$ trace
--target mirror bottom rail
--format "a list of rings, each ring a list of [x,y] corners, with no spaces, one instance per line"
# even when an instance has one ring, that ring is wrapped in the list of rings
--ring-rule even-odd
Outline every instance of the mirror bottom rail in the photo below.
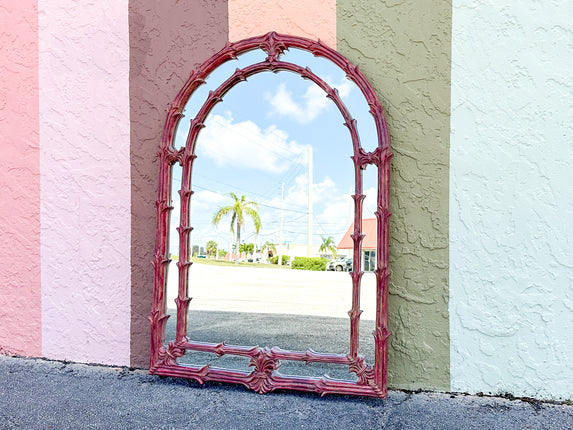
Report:
[[[226,354],[244,356],[253,358],[260,353],[267,355],[269,360],[289,360],[302,361],[308,363],[316,362],[317,363],[327,363],[347,365],[351,365],[353,361],[348,355],[340,354],[318,353],[309,348],[305,351],[291,351],[282,349],[278,347],[266,348],[262,348],[258,346],[250,347],[246,346],[228,345],[223,342],[218,344],[205,342],[185,342],[180,344],[180,349],[213,353],[219,356],[226,355]]]
[[[362,385],[358,383],[333,379],[326,376],[320,378],[310,377],[304,377],[284,376],[277,372],[266,373],[255,370],[248,372],[212,368],[208,365],[202,366],[185,365],[187,366],[158,364],[150,369],[149,373],[153,375],[194,379],[201,384],[208,381],[238,384],[243,385],[261,394],[277,390],[292,390],[318,393],[322,396],[329,394],[358,395],[385,399],[388,393],[373,384]]]
[[[200,342],[179,341],[181,342],[170,342],[168,346],[160,348],[158,359],[150,368],[149,373],[162,376],[193,378],[202,384],[207,381],[241,384],[259,393],[265,393],[277,390],[295,390],[319,393],[323,395],[328,394],[343,394],[387,398],[387,388],[379,386],[375,381],[373,368],[365,364],[362,356],[353,357],[349,355],[316,353],[312,349],[302,352],[283,350],[277,347],[267,348],[241,346]],[[314,362],[340,364],[348,365],[350,371],[355,372],[358,378],[356,382],[334,379],[325,375],[321,377],[305,377],[281,375],[278,371],[281,359],[285,360],[302,361],[308,363]],[[177,358],[185,355],[185,350],[213,353],[219,356],[228,354],[249,357],[254,370],[247,372],[227,369],[215,368],[210,365],[199,366],[189,365],[182,366],[177,363]]]

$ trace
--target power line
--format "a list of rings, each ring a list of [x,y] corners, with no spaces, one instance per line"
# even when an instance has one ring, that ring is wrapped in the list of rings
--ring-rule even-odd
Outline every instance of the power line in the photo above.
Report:
[[[203,177],[203,178],[222,185],[227,186],[237,191],[243,192],[264,198],[269,198],[269,196],[258,193],[250,190],[246,190],[238,187],[234,185],[229,184],[207,177]],[[193,184],[192,187],[194,187],[213,192],[218,194],[227,196],[226,194],[221,192],[210,189],[199,185]],[[280,209],[279,207],[261,203],[257,203],[261,206],[266,206],[271,208]],[[175,182],[181,183],[181,179],[178,177],[172,177]],[[307,211],[298,211],[291,209],[287,209],[292,212],[307,213]],[[290,204],[297,208],[304,209],[302,206]]]
[[[204,187],[198,185],[194,185],[194,187],[202,189],[208,191],[213,192],[220,195],[228,197],[228,195],[224,193]],[[278,207],[261,203],[256,203],[260,206],[268,207],[274,209],[279,209],[280,211],[280,207]],[[283,209],[286,211],[298,213],[307,214],[308,212],[299,211],[292,209]]]

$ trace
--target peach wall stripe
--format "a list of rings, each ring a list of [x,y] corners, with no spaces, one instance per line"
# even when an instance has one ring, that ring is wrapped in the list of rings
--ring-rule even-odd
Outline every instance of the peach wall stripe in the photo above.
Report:
[[[0,193],[0,243],[2,247],[0,254],[0,354],[41,355],[40,256],[40,179],[38,117],[38,27],[37,6],[35,0],[22,0],[18,2],[3,2],[0,8],[0,180],[2,186]]]
[[[42,307],[42,354],[48,358],[119,365],[129,365],[130,311],[130,199],[129,56],[128,0],[76,0],[39,0],[40,54],[39,78],[40,86],[41,197]]]
[[[314,39],[319,39],[332,48],[336,49],[336,0],[284,0],[280,1],[272,0],[229,0],[229,37],[231,42],[273,31]]]

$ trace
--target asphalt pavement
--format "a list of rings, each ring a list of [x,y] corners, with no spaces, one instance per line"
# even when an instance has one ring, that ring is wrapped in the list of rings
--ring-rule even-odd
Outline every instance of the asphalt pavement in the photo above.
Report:
[[[0,356],[0,429],[556,429],[573,429],[573,405],[537,401],[429,392],[411,393],[391,390],[387,400],[335,395],[320,396],[310,393],[278,392],[261,395],[240,386],[212,383],[201,385],[193,381],[150,376],[144,370],[60,362],[56,361]]]

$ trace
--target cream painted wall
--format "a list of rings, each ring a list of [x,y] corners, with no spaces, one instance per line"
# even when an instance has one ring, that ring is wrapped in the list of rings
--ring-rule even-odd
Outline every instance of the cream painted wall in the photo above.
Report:
[[[130,313],[130,183],[129,59],[128,0],[39,0],[39,35],[41,219],[42,339],[42,355],[49,358],[121,365],[129,365]]]
[[[471,8],[465,1],[453,0],[451,149],[450,180],[450,317],[451,337],[451,389],[456,391],[500,393],[509,392],[515,395],[560,399],[573,398],[573,91],[572,0],[511,0],[474,2]]]

